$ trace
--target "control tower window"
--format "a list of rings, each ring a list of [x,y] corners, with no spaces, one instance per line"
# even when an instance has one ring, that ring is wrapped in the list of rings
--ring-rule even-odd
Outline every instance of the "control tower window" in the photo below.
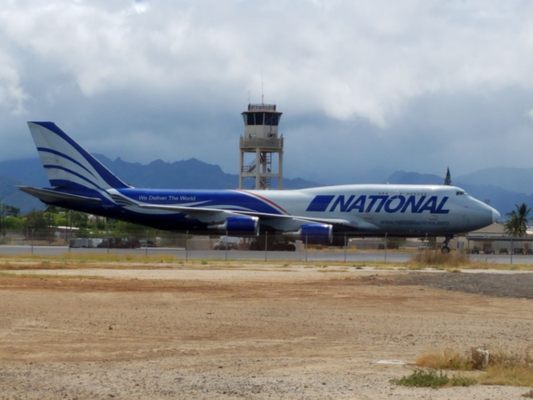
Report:
[[[255,114],[254,112],[255,124],[256,125],[263,125],[264,113],[260,112],[256,112]]]
[[[280,115],[275,113],[263,112],[248,112],[243,114],[243,118],[246,125],[259,125],[274,126],[278,126],[280,117]]]
[[[263,113],[259,112],[250,112],[245,114],[245,121],[247,125],[262,125],[263,123]]]
[[[273,126],[277,126],[279,121],[279,116],[278,114],[270,113],[265,113],[265,125]]]

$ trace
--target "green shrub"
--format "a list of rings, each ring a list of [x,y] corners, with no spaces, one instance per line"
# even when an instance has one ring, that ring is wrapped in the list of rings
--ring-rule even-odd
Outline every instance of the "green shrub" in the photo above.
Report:
[[[440,371],[439,372],[432,370],[424,370],[418,369],[413,371],[410,375],[397,379],[392,380],[392,383],[403,386],[412,387],[429,387],[436,388],[444,386],[448,384],[450,380],[447,375]]]
[[[459,375],[455,375],[450,378],[443,371],[425,370],[418,369],[413,371],[411,375],[405,376],[401,378],[392,380],[392,383],[399,385],[410,387],[426,387],[437,388],[445,386],[468,386],[478,383],[475,379]]]

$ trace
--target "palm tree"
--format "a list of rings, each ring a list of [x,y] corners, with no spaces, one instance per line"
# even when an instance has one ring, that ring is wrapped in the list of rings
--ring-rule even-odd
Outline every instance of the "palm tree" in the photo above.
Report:
[[[504,226],[506,233],[512,236],[517,237],[522,237],[526,236],[527,225],[528,221],[528,216],[531,210],[525,203],[519,204],[521,205],[516,204],[515,209],[507,214],[508,218]]]
[[[516,204],[514,210],[507,214],[508,218],[504,226],[506,233],[514,237],[525,237],[527,229],[528,216],[531,210],[525,203],[519,204],[521,205]],[[524,247],[523,251],[527,253],[528,249],[526,243],[522,243]],[[514,247],[511,252],[515,251]]]

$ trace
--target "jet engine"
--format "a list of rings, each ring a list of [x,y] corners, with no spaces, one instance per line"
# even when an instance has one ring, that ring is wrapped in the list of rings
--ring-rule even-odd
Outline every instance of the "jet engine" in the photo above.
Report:
[[[231,216],[227,218],[223,224],[216,225],[211,227],[228,234],[228,235],[247,234],[258,234],[259,226],[259,218],[252,216]]]
[[[316,223],[310,223],[306,224],[302,224],[297,232],[290,232],[285,235],[295,239],[299,239],[310,244],[331,244],[333,240],[333,229],[332,225],[328,224]]]

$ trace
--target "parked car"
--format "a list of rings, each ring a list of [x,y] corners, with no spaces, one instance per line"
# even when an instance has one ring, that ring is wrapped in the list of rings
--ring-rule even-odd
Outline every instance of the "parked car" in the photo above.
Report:
[[[69,247],[72,248],[97,248],[102,243],[103,239],[99,238],[74,238],[69,241]]]
[[[101,243],[96,247],[101,248],[139,248],[140,244],[139,240],[135,238],[129,238],[109,238],[103,239]]]
[[[140,247],[157,247],[156,242],[152,240],[148,239],[140,239],[139,242]]]
[[[221,236],[214,245],[214,250],[225,250],[238,249],[241,243],[242,239],[238,237],[226,236]]]

